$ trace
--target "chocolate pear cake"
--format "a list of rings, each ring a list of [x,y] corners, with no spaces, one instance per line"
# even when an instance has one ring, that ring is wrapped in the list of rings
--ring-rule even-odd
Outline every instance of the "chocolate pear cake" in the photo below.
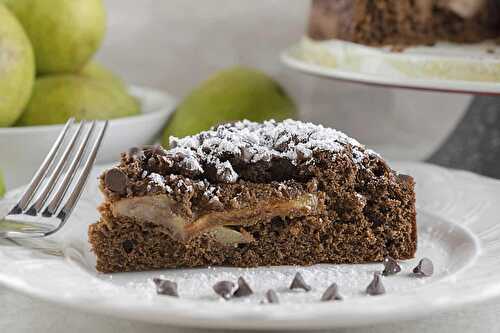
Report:
[[[320,263],[360,263],[382,261],[387,255],[399,260],[413,258],[417,241],[414,183],[413,177],[393,171],[379,155],[341,132],[318,125],[291,120],[281,122],[269,121],[262,123],[246,121],[220,125],[204,132],[180,139],[171,137],[169,148],[153,146],[132,149],[123,155],[119,164],[103,173],[99,180],[105,200],[100,207],[101,219],[88,227],[89,240],[97,259],[97,270],[103,272],[117,272],[166,268],[211,266],[218,265],[248,267],[267,265],[310,265]]]
[[[308,31],[309,37],[314,40],[320,40],[339,39],[372,46],[395,45],[406,46],[426,44],[432,44],[441,40],[463,43],[476,42],[500,36],[500,2],[496,0],[312,0],[312,6],[309,20]]]

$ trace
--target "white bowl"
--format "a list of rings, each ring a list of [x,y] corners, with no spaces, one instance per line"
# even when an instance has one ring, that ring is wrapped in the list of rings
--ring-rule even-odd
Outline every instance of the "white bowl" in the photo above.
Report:
[[[163,127],[176,105],[176,99],[166,93],[144,87],[132,86],[129,91],[140,100],[142,115],[111,120],[101,148],[97,158],[97,163],[106,163],[115,161],[119,158],[121,153],[136,145],[149,144],[157,139]],[[22,127],[0,128],[0,169],[4,174],[7,188],[17,187],[28,182],[40,164],[61,130],[63,125],[53,125],[49,126],[38,126]]]

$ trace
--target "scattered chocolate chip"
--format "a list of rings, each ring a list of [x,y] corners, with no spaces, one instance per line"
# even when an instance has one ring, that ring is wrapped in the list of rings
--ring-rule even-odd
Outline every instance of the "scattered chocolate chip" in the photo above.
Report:
[[[312,288],[307,284],[305,282],[302,276],[299,272],[297,272],[289,288],[292,289],[302,289],[306,291],[307,292],[311,290]]]
[[[336,283],[333,283],[326,289],[321,298],[321,301],[326,301],[343,300],[343,297],[339,294],[338,289],[338,287]]]
[[[228,281],[218,281],[213,287],[213,291],[214,289],[215,293],[227,300],[231,298],[233,294],[233,290],[235,286],[234,282]]]
[[[110,169],[105,172],[104,181],[107,188],[112,191],[116,193],[121,193],[119,194],[125,193],[126,188],[127,184],[127,176],[123,171],[118,168],[113,168],[111,169]]]
[[[432,275],[434,271],[434,269],[433,264],[431,260],[427,258],[422,258],[419,262],[417,266],[413,269],[413,273],[418,277],[428,277]]]
[[[275,304],[279,303],[279,299],[276,292],[274,290],[270,289],[265,293],[266,301],[268,303],[275,303]]]
[[[384,269],[382,273],[382,275],[387,276],[396,274],[400,272],[401,271],[401,267],[395,259],[389,256],[386,256],[383,261]]]
[[[252,290],[246,281],[245,281],[243,277],[239,277],[238,280],[238,287],[236,291],[234,292],[233,296],[236,297],[244,297],[253,294],[253,292]]]
[[[169,280],[158,278],[154,278],[153,281],[154,282],[156,286],[156,290],[157,294],[162,295],[166,295],[176,297],[178,297],[177,284],[178,283]]]
[[[376,272],[375,272],[372,280],[366,289],[366,293],[373,296],[377,295],[381,295],[385,293],[385,289],[382,283],[380,273]]]

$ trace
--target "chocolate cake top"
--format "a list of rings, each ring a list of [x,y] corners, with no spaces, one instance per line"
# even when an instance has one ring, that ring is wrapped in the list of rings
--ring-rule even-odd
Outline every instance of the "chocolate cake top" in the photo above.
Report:
[[[280,181],[293,178],[300,178],[306,166],[314,162],[315,155],[321,152],[329,152],[335,156],[342,154],[361,167],[369,159],[380,158],[378,154],[366,148],[358,142],[339,131],[318,125],[288,119],[282,122],[271,120],[259,123],[246,120],[217,126],[195,135],[182,138],[171,137],[169,150],[159,146],[147,147],[143,149],[133,148],[125,158],[125,164],[139,166],[143,178],[147,177],[156,184],[162,185],[164,177],[171,175],[179,175],[193,179],[204,179],[214,183],[233,183],[240,179],[257,182]]]
[[[317,150],[328,151],[336,153],[342,152],[347,146],[351,147],[354,159],[358,162],[368,155],[376,153],[364,148],[360,143],[337,130],[299,121],[289,119],[282,122],[271,120],[260,123],[252,122],[247,120],[221,125],[195,135],[182,138],[170,137],[170,149],[164,152],[166,156],[174,157],[182,167],[195,176],[206,172],[204,166],[211,166],[215,168],[217,179],[222,182],[235,182],[239,176],[233,167],[234,162],[238,164],[254,164],[286,159],[293,165],[313,157],[313,151]]]

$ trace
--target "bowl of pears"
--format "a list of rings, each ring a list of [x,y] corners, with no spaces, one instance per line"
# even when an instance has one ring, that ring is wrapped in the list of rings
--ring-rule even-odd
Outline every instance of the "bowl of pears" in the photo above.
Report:
[[[2,187],[12,188],[26,183],[40,164],[66,122],[73,117],[76,121],[109,120],[109,127],[96,162],[103,163],[117,160],[122,152],[135,145],[150,144],[158,138],[169,116],[175,108],[176,99],[166,93],[145,87],[128,85],[116,74],[93,59],[100,47],[106,31],[106,15],[102,0],[73,1],[69,0],[0,0],[0,88],[0,168],[0,174],[3,174]]]

